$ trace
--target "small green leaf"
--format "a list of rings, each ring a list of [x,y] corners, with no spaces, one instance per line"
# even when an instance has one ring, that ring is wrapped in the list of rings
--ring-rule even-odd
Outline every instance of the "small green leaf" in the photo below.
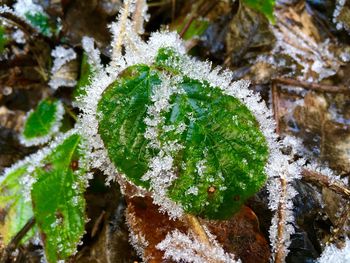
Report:
[[[185,40],[189,40],[195,37],[198,37],[202,35],[206,31],[209,26],[209,21],[202,18],[198,19],[196,19],[192,21],[188,28],[187,27],[185,34],[181,37]],[[188,22],[188,20],[191,18],[187,17],[186,18],[182,23],[176,26],[176,31],[180,34]]]
[[[45,143],[51,139],[52,135],[58,132],[63,118],[64,110],[63,106],[61,102],[57,100],[51,100],[47,99],[40,102],[35,110],[30,112],[29,113],[26,119],[22,133],[21,139],[22,143],[28,146],[41,144]]]
[[[275,0],[243,0],[242,2],[248,6],[262,13],[269,19],[272,24],[273,22],[274,24],[275,20],[273,13],[274,12]]]
[[[8,40],[5,33],[6,33],[5,30],[5,29],[1,24],[0,26],[0,54],[2,54],[4,52],[6,44],[7,44]]]
[[[248,108],[237,99],[224,93],[217,87],[212,87],[207,83],[192,79],[182,74],[178,66],[182,58],[172,50],[166,49],[161,49],[153,66],[137,65],[129,67],[120,74],[119,78],[105,90],[98,105],[99,121],[99,132],[110,157],[115,166],[137,185],[148,187],[149,182],[141,180],[145,173],[151,169],[151,160],[159,154],[160,150],[149,146],[151,142],[145,134],[147,128],[146,121],[150,107],[155,105],[154,96],[165,96],[157,93],[160,86],[166,76],[177,80],[174,85],[181,91],[170,95],[168,108],[162,110],[159,119],[161,123],[155,124],[157,129],[156,137],[162,147],[174,141],[183,147],[179,150],[171,153],[173,162],[172,167],[177,177],[168,190],[167,195],[174,201],[181,205],[186,212],[214,219],[224,219],[229,217],[236,211],[246,199],[258,191],[266,180],[265,167],[269,154],[266,140],[259,128],[259,124]]]
[[[80,71],[80,77],[78,81],[77,85],[74,91],[74,97],[76,98],[83,95],[86,95],[86,90],[85,88],[90,84],[90,80],[91,80],[95,73],[92,67],[88,62],[88,57],[86,53],[84,53],[82,59]]]
[[[30,23],[33,26],[37,29],[39,30],[39,32],[46,36],[50,37],[52,34],[53,29],[51,26],[49,19],[49,17],[45,14],[38,12],[35,13],[31,12],[26,12],[25,15],[26,18]]]
[[[83,194],[87,185],[83,179],[86,169],[81,161],[83,156],[80,148],[81,138],[78,134],[73,134],[68,137],[53,150],[42,162],[43,166],[36,169],[33,173],[33,177],[37,179],[32,188],[31,193],[35,218],[43,240],[46,256],[49,262],[55,262],[66,259],[76,251],[77,244],[80,240],[84,232],[85,219],[85,200]]]
[[[30,201],[25,200],[23,193],[24,186],[20,183],[23,178],[27,173],[28,164],[24,162],[25,163],[19,163],[9,170],[3,175],[4,179],[0,184],[0,212],[2,216],[0,223],[0,234],[2,237],[4,244],[7,245],[11,240],[23,227],[27,223],[29,219],[33,217],[32,205]],[[31,238],[36,231],[32,228],[22,240],[24,242]]]

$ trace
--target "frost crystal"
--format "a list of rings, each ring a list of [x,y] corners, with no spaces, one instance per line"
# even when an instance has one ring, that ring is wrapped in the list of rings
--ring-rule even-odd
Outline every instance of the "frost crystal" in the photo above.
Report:
[[[333,13],[333,23],[337,24],[336,25],[337,30],[340,30],[344,28],[347,30],[349,30],[349,28],[345,28],[347,27],[338,19],[345,5],[346,1],[347,0],[336,0],[336,4],[335,9]]]
[[[189,235],[184,234],[177,230],[175,230],[172,232],[167,234],[166,238],[155,247],[164,252],[164,259],[172,259],[177,262],[188,262],[199,263],[210,262],[235,263],[242,262],[239,260],[235,260],[233,255],[225,252],[221,246],[214,240],[210,246],[207,245],[197,240],[197,239],[193,234]]]
[[[338,248],[333,244],[327,246],[317,261],[319,263],[346,263],[350,262],[350,239],[346,238],[344,247],[340,249]]]
[[[68,77],[67,78],[67,73],[65,72],[64,67],[67,63],[75,59],[76,59],[76,55],[75,51],[71,48],[65,48],[61,46],[57,46],[52,52],[51,54],[54,59],[53,66],[51,70],[51,72],[52,76],[50,81],[49,82],[50,87],[55,90],[61,86],[74,87],[77,83],[75,79],[76,78],[72,79]]]
[[[17,30],[12,33],[12,37],[16,43],[20,44],[24,44],[26,43],[25,36],[23,32],[24,31],[17,29],[19,30]]]
[[[96,70],[101,70],[102,68],[100,56],[100,51],[96,48],[94,46],[94,42],[93,38],[88,37],[84,36],[82,40],[82,44],[83,48],[87,55],[89,64],[93,65]]]
[[[43,13],[44,11],[42,7],[40,5],[36,4],[31,0],[18,0],[14,5],[14,9],[17,15],[24,18],[27,13],[33,14],[38,13]]]

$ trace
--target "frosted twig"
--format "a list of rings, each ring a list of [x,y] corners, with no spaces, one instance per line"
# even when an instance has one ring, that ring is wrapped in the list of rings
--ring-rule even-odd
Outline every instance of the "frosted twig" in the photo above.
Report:
[[[303,169],[302,174],[301,172],[303,180],[307,181],[308,182],[326,187],[339,194],[345,198],[350,199],[350,189],[346,187],[346,185],[339,181],[336,181],[325,175],[321,173],[314,171],[312,171],[307,169]]]
[[[340,85],[338,86],[331,85],[321,84],[305,81],[287,78],[283,78],[279,77],[281,78],[275,78],[274,81],[279,83],[282,84],[302,87],[306,89],[324,92],[333,93],[339,93],[350,94],[350,88],[345,86]]]
[[[145,19],[147,22],[148,18],[148,17],[146,13],[148,8],[146,0],[136,0],[136,4],[134,13],[133,14],[134,31],[139,34],[143,34],[144,32],[144,30],[143,26]]]
[[[126,26],[127,21],[130,10],[131,0],[126,0],[124,4],[124,9],[122,10],[121,17],[118,24],[120,28],[119,29],[119,34],[116,42],[114,47],[113,48],[113,53],[112,57],[116,58],[120,55],[123,41],[124,36],[125,32]]]
[[[286,212],[285,201],[287,193],[287,183],[285,179],[281,177],[280,180],[281,186],[280,201],[278,205],[277,216],[278,221],[277,232],[276,250],[275,257],[275,263],[282,263],[284,262],[285,254],[285,246],[284,237],[286,217]]]

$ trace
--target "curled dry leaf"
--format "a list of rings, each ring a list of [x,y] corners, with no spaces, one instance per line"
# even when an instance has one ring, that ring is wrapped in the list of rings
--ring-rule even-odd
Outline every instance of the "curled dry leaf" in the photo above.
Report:
[[[211,234],[217,237],[217,241],[221,244],[226,252],[233,254],[243,262],[247,263],[254,262],[268,262],[270,255],[268,242],[259,230],[259,223],[257,217],[251,209],[247,207],[242,207],[242,209],[229,220],[208,220],[200,219],[201,224],[207,227]],[[131,240],[138,249],[141,256],[149,262],[173,262],[171,261],[163,261],[163,252],[155,248],[157,244],[164,240],[167,234],[177,229],[184,234],[188,233],[189,229],[187,223],[181,220],[170,220],[167,215],[161,214],[157,206],[153,204],[151,198],[140,198],[136,197],[127,200],[128,206],[126,212],[126,217],[130,228],[131,236]]]

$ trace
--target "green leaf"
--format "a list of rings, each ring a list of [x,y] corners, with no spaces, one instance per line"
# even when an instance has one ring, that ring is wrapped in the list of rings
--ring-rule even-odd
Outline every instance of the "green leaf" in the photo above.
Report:
[[[1,24],[0,26],[0,54],[4,52],[6,44],[7,44],[8,40],[5,33],[6,33],[5,29]]]
[[[34,13],[29,11],[25,13],[26,20],[27,19],[30,23],[30,24],[36,28],[39,32],[48,37],[51,37],[53,29],[50,23],[49,18],[47,15],[39,12]]]
[[[63,106],[61,102],[57,100],[46,99],[40,102],[34,111],[29,112],[24,125],[21,138],[23,143],[28,146],[41,144],[47,142],[54,134],[58,132],[60,127],[64,112]]]
[[[195,37],[198,37],[202,35],[206,31],[209,26],[209,21],[202,18],[198,19],[196,19],[192,21],[188,28],[187,27],[185,34],[181,37],[185,40],[189,40]],[[179,23],[176,27],[176,31],[180,34],[188,22],[188,20],[191,18],[187,17],[186,17],[180,25]]]
[[[76,251],[77,244],[80,240],[84,232],[85,219],[85,202],[83,194],[86,187],[86,183],[83,179],[86,169],[81,161],[83,156],[80,149],[81,138],[78,134],[73,134],[68,137],[53,150],[42,162],[43,166],[34,170],[33,175],[36,180],[32,187],[31,193],[35,218],[43,240],[46,256],[49,262],[55,262],[66,259]]]
[[[145,137],[147,126],[144,121],[148,115],[148,109],[155,103],[153,98],[166,75],[174,79],[180,75],[182,80],[174,83],[181,91],[170,96],[168,109],[161,112],[161,124],[157,124],[157,138],[162,146],[166,145],[171,142],[177,142],[184,147],[180,150],[172,153],[173,165],[177,178],[169,188],[167,194],[170,198],[182,206],[186,212],[214,219],[224,219],[229,217],[236,211],[246,199],[258,191],[267,179],[264,170],[269,153],[266,140],[259,128],[258,122],[248,108],[237,99],[231,96],[226,95],[217,87],[211,87],[208,83],[200,82],[182,74],[177,66],[181,56],[168,49],[161,49],[154,65],[137,65],[127,68],[104,92],[98,105],[99,123],[99,132],[110,157],[115,166],[137,185],[147,187],[149,183],[142,180],[142,176],[150,169],[150,161],[159,154],[159,150],[149,147],[151,141]]]
[[[243,3],[252,8],[262,13],[269,19],[271,23],[275,23],[275,19],[273,13],[274,12],[275,0],[242,0]]]
[[[28,163],[24,162],[25,163],[19,163],[12,168],[11,168],[3,175],[4,179],[0,184],[0,212],[2,216],[0,223],[0,234],[5,245],[8,245],[12,238],[22,229],[29,219],[33,217],[32,205],[30,201],[25,200],[23,194],[23,190],[24,186],[20,182],[27,173]],[[33,236],[36,231],[32,228],[22,240],[22,242],[25,242]]]
[[[91,80],[95,73],[95,72],[92,67],[88,62],[88,57],[86,53],[84,53],[82,59],[80,71],[80,77],[78,81],[77,85],[74,91],[74,97],[76,98],[80,96],[86,95],[86,87],[91,83],[90,79]]]

